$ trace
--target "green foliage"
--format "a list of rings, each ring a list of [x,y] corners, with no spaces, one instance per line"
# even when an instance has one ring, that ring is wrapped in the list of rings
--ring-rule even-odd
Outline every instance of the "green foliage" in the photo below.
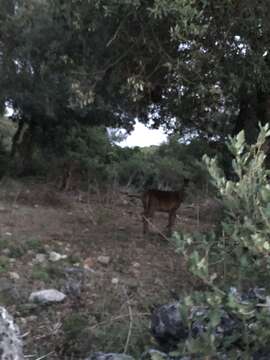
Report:
[[[28,250],[32,250],[36,252],[37,253],[43,253],[45,251],[44,242],[43,244],[42,240],[35,238],[31,238],[25,241],[25,248]]]
[[[211,176],[213,184],[217,190],[224,214],[222,222],[217,232],[200,236],[196,240],[191,236],[186,237],[184,242],[178,237],[179,244],[178,248],[183,250],[185,243],[189,246],[196,241],[200,241],[200,248],[189,257],[189,261],[197,275],[204,279],[211,285],[217,277],[217,263],[223,268],[223,282],[231,283],[232,279],[241,287],[248,283],[255,283],[262,285],[267,285],[264,281],[270,264],[268,260],[270,248],[269,203],[270,189],[268,181],[269,171],[265,169],[264,164],[265,156],[262,147],[270,133],[268,126],[262,127],[256,145],[246,145],[243,132],[229,141],[228,147],[233,156],[232,166],[234,171],[234,179],[227,180],[222,169],[218,164],[216,159],[205,156],[204,160]],[[235,271],[226,271],[226,267]]]
[[[65,355],[73,355],[80,356],[86,353],[91,343],[91,335],[88,328],[89,326],[89,320],[86,314],[81,313],[71,314],[65,317],[63,324],[64,341],[63,346]]]
[[[81,313],[71,314],[65,317],[63,324],[63,328],[64,338],[62,347],[66,356],[85,356],[91,352],[100,351],[100,349],[105,352],[122,352],[124,349],[130,324],[124,319],[123,321],[115,319],[108,318],[99,324],[94,317],[86,313],[79,312]],[[129,342],[128,353],[138,357],[144,351],[146,346],[150,339],[148,327],[148,322],[142,320],[142,319],[135,317],[132,324],[132,335]]]
[[[3,151],[7,152],[11,149],[12,137],[13,137],[16,130],[16,128],[14,124],[6,117],[0,117],[0,147],[1,151]]]
[[[4,117],[0,118],[0,178],[7,173],[6,172],[6,171],[9,165],[9,150],[10,152],[12,138],[15,132],[15,128],[14,124],[11,123],[11,121]]]
[[[130,326],[129,321],[108,321],[108,323],[103,326],[97,327],[95,332],[96,340],[96,344],[106,352],[123,352],[125,348],[126,341]],[[148,321],[138,317],[134,317],[132,325],[132,329],[130,341],[128,345],[128,353],[138,359],[150,342],[149,326]]]
[[[18,243],[13,243],[11,242],[8,248],[9,248],[10,252],[9,256],[13,258],[19,258],[25,255],[25,250],[24,246]]]
[[[140,149],[136,148],[132,149],[116,147],[112,149],[112,157],[113,162],[111,171],[118,180],[121,185],[132,186],[140,190],[148,187],[170,189],[178,189],[181,185],[183,177],[187,177],[191,179],[196,191],[205,189],[208,182],[208,173],[201,165],[201,159],[204,153],[208,153],[209,155],[218,154],[219,162],[225,165],[227,172],[229,167],[227,158],[228,156],[225,150],[222,154],[223,147],[218,144],[212,144],[203,139],[195,139],[188,143],[182,143],[177,136],[170,138],[168,142],[159,146]]]
[[[192,355],[199,358],[224,359],[222,358],[235,359],[254,359],[256,353],[261,354],[268,353],[269,349],[269,339],[270,335],[269,328],[270,321],[269,310],[263,307],[258,307],[258,299],[241,299],[241,294],[233,289],[226,294],[219,294],[216,292],[198,292],[186,297],[180,305],[179,311],[182,313],[183,325],[190,331],[190,335],[185,341],[179,342],[178,349],[173,355]]]
[[[68,162],[76,161],[80,165],[81,173],[88,182],[97,182],[101,184],[107,180],[108,176],[106,165],[109,161],[109,154],[111,149],[111,145],[109,141],[107,132],[105,127],[97,127],[81,126],[78,124],[70,129],[65,136],[63,141],[58,146],[57,153],[62,157],[63,161]]]
[[[7,272],[9,267],[9,258],[3,255],[1,255],[0,258],[0,273],[3,272]]]
[[[175,130],[183,135],[213,136],[222,140],[235,129],[235,124],[246,110],[251,108],[243,122],[247,124],[237,123],[242,128],[251,123],[253,130],[260,119],[264,123],[270,120],[267,109],[269,81],[270,77],[268,43],[270,28],[268,18],[269,2],[265,0],[258,2],[242,0],[238,2],[207,0],[203,1],[181,0],[129,1],[125,0],[76,2],[52,0],[38,1],[34,0],[18,1],[3,1],[0,22],[0,31],[3,35],[0,45],[1,60],[0,65],[0,109],[4,111],[5,103],[14,108],[13,119],[19,124],[29,124],[33,142],[45,145],[59,141],[58,129],[70,129],[77,123],[85,125],[123,127],[131,131],[135,117],[144,122],[151,120],[152,126],[156,128],[160,125]]]
[[[50,275],[47,270],[47,269],[42,266],[37,264],[38,265],[34,265],[32,269],[31,276],[33,280],[43,281],[44,283],[48,283],[50,280]]]
[[[220,203],[222,204],[224,216],[220,227],[210,233],[202,235],[175,234],[175,240],[177,249],[185,258],[192,274],[201,280],[205,287],[211,290],[199,293],[195,293],[185,299],[184,311],[188,311],[194,305],[207,308],[205,318],[200,320],[207,323],[205,330],[201,336],[189,339],[185,344],[180,344],[180,351],[186,348],[188,353],[197,353],[214,356],[220,356],[225,353],[230,358],[238,357],[248,359],[252,357],[255,352],[268,348],[270,333],[263,329],[268,329],[270,322],[268,300],[260,308],[257,301],[252,298],[241,298],[240,294],[234,291],[228,291],[228,287],[234,286],[245,293],[251,288],[265,287],[269,293],[269,253],[270,249],[269,242],[270,235],[269,210],[270,189],[268,181],[269,171],[265,168],[264,163],[266,156],[263,151],[263,146],[270,134],[269,125],[260,128],[260,133],[256,143],[252,145],[247,145],[243,131],[228,141],[228,147],[233,156],[232,165],[234,172],[233,178],[229,180],[225,177],[223,169],[219,166],[216,159],[205,156],[204,160],[218,193]],[[233,317],[235,322],[230,335],[220,338],[214,330],[222,317],[223,310]]]

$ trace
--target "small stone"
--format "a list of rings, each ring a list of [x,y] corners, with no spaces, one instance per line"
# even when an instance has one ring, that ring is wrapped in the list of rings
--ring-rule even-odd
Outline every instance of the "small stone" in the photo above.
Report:
[[[0,212],[5,212],[6,210],[4,207],[0,206]]]
[[[11,283],[10,279],[4,278],[0,278],[0,293],[6,291],[10,291],[14,286],[12,282]]]
[[[12,236],[12,233],[10,232],[5,232],[4,236],[5,235],[8,236]]]
[[[139,287],[139,283],[136,279],[130,278],[131,279],[126,279],[125,282],[126,286],[133,290],[135,290]]]
[[[10,255],[11,251],[10,249],[6,248],[2,250],[2,254],[8,256]]]
[[[63,302],[66,297],[66,295],[59,291],[54,289],[46,289],[48,290],[44,290],[33,292],[30,294],[29,301],[44,304],[55,303]]]
[[[109,256],[99,256],[97,259],[99,263],[100,263],[104,265],[108,265],[110,263],[110,259],[111,260]]]
[[[140,277],[141,273],[137,268],[133,268],[132,267],[131,272],[136,278]]]
[[[141,360],[153,360],[157,359],[162,360],[168,360],[171,358],[167,354],[154,349],[149,349],[149,350],[143,353],[141,357]]]
[[[93,258],[89,257],[84,260],[83,267],[86,269],[92,269],[94,266],[94,262]]]
[[[34,315],[30,315],[32,316],[28,316],[27,319],[26,317],[27,321],[33,322],[37,320],[38,318],[38,316]]]
[[[65,284],[64,287],[65,292],[69,295],[75,298],[80,298],[81,294],[82,285],[82,281],[80,281],[73,279],[70,278]]]
[[[134,358],[128,355],[121,353],[109,353],[97,352],[90,355],[90,356],[85,359],[86,360],[134,360]]]
[[[56,252],[52,251],[49,254],[49,260],[53,262],[56,262],[60,260],[68,258],[67,257],[67,255],[62,255]]]
[[[19,274],[15,272],[9,272],[9,275],[12,280],[19,280],[20,278]]]
[[[111,283],[114,285],[117,285],[119,282],[119,278],[115,278],[117,277],[113,278],[112,279]]]
[[[180,302],[175,302],[168,304],[162,305],[156,308],[153,312],[151,316],[151,331],[153,336],[160,346],[162,350],[168,352],[176,350],[177,345],[180,341],[184,341],[188,338],[189,332],[188,327],[183,318],[181,311],[181,306]]]
[[[132,263],[132,266],[136,268],[138,268],[142,265],[139,264],[141,263],[136,262]]]
[[[38,253],[33,261],[33,263],[37,264],[40,263],[44,263],[46,260],[46,255],[42,253]]]

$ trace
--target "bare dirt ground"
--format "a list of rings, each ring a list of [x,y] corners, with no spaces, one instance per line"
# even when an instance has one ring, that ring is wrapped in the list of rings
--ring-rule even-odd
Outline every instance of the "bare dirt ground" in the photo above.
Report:
[[[150,312],[155,305],[172,301],[175,296],[185,294],[198,285],[190,276],[180,255],[176,254],[174,246],[160,235],[166,225],[167,219],[166,214],[157,214],[154,221],[155,226],[150,236],[144,237],[142,233],[141,214],[142,210],[140,200],[132,200],[118,192],[88,194],[81,192],[58,192],[53,186],[35,183],[23,184],[9,179],[2,182],[0,187],[0,302],[14,315],[23,335],[25,345],[24,350],[29,359],[73,359],[83,359],[92,351],[114,351],[134,354],[151,345],[148,326]],[[80,284],[80,295],[69,293],[65,302],[57,305],[43,306],[31,304],[28,299],[31,291],[52,288],[65,292],[70,279],[66,269],[83,269],[86,264],[89,268],[85,273],[73,276],[72,280]],[[178,212],[176,229],[190,232],[207,230],[213,226],[207,217],[209,203],[192,205],[185,203]],[[66,255],[66,259],[53,262],[48,259],[51,251]],[[109,262],[106,266],[98,261],[98,256],[109,256]],[[46,260],[37,261],[37,254],[45,254]]]

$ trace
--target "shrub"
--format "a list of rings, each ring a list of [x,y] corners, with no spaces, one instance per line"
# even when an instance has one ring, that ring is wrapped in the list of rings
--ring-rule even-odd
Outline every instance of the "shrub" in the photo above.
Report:
[[[229,358],[253,358],[254,354],[269,352],[268,346],[270,338],[270,334],[268,330],[270,322],[268,297],[264,297],[261,305],[251,297],[243,295],[250,292],[250,288],[257,288],[264,287],[269,291],[270,262],[269,258],[270,250],[270,186],[268,182],[269,172],[264,165],[266,156],[263,150],[263,145],[270,134],[269,125],[260,128],[260,133],[256,143],[251,145],[246,144],[243,131],[234,138],[229,139],[228,146],[233,158],[232,163],[233,175],[230,180],[225,177],[223,169],[218,165],[217,159],[205,156],[204,161],[211,176],[211,180],[217,191],[219,200],[223,207],[224,216],[220,226],[210,233],[202,235],[175,234],[174,239],[177,249],[185,258],[192,274],[200,279],[208,291],[194,294],[184,300],[185,305],[189,308],[195,304],[207,308],[207,329],[202,335],[195,339],[191,337],[186,341],[185,346],[189,353],[215,355],[226,353]],[[232,330],[232,337],[223,338],[221,342],[217,340],[217,334],[211,330],[221,317],[224,310],[232,314],[237,321],[237,327]],[[241,292],[229,290],[233,284]],[[239,344],[239,335],[241,340]]]

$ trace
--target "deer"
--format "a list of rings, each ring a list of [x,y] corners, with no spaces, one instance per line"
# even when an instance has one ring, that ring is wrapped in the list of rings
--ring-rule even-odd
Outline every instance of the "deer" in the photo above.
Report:
[[[149,232],[149,223],[151,219],[153,219],[155,212],[167,212],[169,216],[168,221],[167,230],[168,228],[168,235],[171,236],[172,232],[172,227],[174,226],[176,217],[176,213],[178,209],[183,201],[185,197],[187,188],[189,183],[189,179],[185,178],[183,184],[182,188],[178,191],[167,191],[152,189],[144,191],[141,198],[142,200],[144,210],[142,215],[143,225],[143,233],[145,234]]]

